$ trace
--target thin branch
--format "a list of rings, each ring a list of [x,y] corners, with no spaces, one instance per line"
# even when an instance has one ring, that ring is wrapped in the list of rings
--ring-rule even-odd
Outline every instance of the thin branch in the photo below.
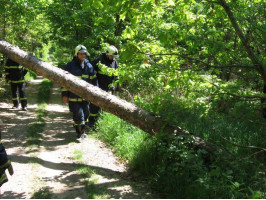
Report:
[[[220,4],[220,3],[216,1],[206,0],[205,1],[209,3]]]
[[[242,158],[237,161],[241,161],[245,159],[249,159],[251,157],[263,152],[265,152],[265,150],[261,150],[259,151],[247,156],[247,157]]]
[[[215,141],[213,139],[209,139],[209,141],[210,141],[217,146],[221,148],[229,154],[231,155],[229,156],[235,156],[233,153],[224,146],[220,144],[219,144]]]
[[[250,69],[254,69],[254,66],[248,65],[220,65],[214,66],[216,65],[211,65],[199,59],[194,58],[189,56],[176,53],[169,53],[153,54],[147,53],[139,51],[139,53],[150,56],[178,56],[189,60],[193,60],[201,63],[205,65],[207,66],[205,67],[214,68],[241,68]]]
[[[217,95],[224,95],[222,94],[228,95],[239,98],[246,98],[250,99],[251,102],[252,100],[255,101],[260,100],[264,98],[266,98],[266,95],[240,95],[228,92],[221,92],[219,93],[215,93],[211,94],[212,96]],[[222,88],[213,83],[209,83],[211,84],[217,88]]]
[[[228,95],[239,98],[246,98],[252,100],[250,101],[254,100],[255,101],[265,98],[265,97],[257,95],[239,95],[232,93],[226,92],[223,92],[219,93],[215,93],[211,94],[212,96],[217,95]]]
[[[219,137],[220,137],[224,140],[226,141],[232,145],[237,147],[251,149],[255,149],[259,150],[264,151],[266,152],[266,149],[264,148],[253,146],[246,146],[237,144],[231,141],[226,138],[223,137],[219,135]]]

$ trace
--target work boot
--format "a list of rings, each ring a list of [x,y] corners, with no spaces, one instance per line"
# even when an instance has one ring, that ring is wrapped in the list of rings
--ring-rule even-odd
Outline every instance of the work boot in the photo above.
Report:
[[[86,135],[88,127],[84,124],[83,124],[78,126],[79,127],[78,131],[79,129],[79,132],[77,136],[77,141],[80,142],[85,138],[87,137],[87,133]]]
[[[83,139],[87,137],[88,126],[85,124],[83,125],[82,126],[81,130],[81,134],[80,138]]]
[[[80,137],[82,133],[81,132],[81,125],[75,125],[76,132],[77,134],[77,138],[81,138]]]
[[[13,105],[12,109],[18,109],[19,107],[19,105]]]
[[[27,107],[23,107],[22,110],[23,111],[27,111]]]

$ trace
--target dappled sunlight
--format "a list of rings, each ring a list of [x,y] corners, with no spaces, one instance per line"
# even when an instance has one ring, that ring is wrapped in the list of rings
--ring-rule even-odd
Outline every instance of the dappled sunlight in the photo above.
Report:
[[[68,107],[57,104],[51,104],[53,105],[49,104],[46,108],[47,111],[54,112],[67,112],[68,111]]]
[[[32,80],[31,80],[30,84],[33,85],[39,85],[42,81],[42,79],[43,81],[42,76],[37,76],[36,79]]]
[[[45,126],[40,135],[40,144],[29,146],[26,135],[29,127],[32,125],[38,129],[34,131],[39,131],[36,122],[36,114],[37,104],[29,104],[29,108],[28,112],[24,112],[17,110],[9,110],[10,104],[2,104],[0,115],[5,123],[5,129],[3,132],[3,140],[10,158],[12,160],[16,176],[10,177],[10,181],[4,185],[3,190],[7,197],[19,197],[28,198],[32,197],[75,198],[87,198],[91,195],[97,195],[94,197],[127,198],[143,198],[142,194],[150,196],[150,192],[146,193],[135,183],[125,178],[126,169],[113,154],[111,150],[107,149],[105,144],[92,138],[87,138],[81,143],[76,143],[76,134],[73,125],[72,116],[67,106],[62,103],[59,87],[55,84],[51,90],[51,96],[49,104],[46,107],[47,114],[42,118],[45,122]],[[28,85],[29,94],[31,102],[36,102],[37,90],[42,80],[31,81],[32,85]],[[74,151],[82,151],[82,161],[74,158]],[[93,174],[83,174],[79,172],[80,168],[86,168]],[[37,122],[42,123],[42,121]]]

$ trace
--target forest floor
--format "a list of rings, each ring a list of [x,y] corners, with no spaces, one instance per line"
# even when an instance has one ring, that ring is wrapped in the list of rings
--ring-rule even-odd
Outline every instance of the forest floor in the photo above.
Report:
[[[26,90],[29,104],[27,113],[18,109],[11,109],[12,105],[9,103],[0,102],[0,117],[6,125],[2,134],[2,141],[13,164],[14,172],[13,176],[8,176],[9,181],[2,186],[0,198],[4,199],[33,198],[73,199],[102,198],[156,198],[145,181],[133,179],[129,174],[126,167],[113,153],[104,143],[96,139],[92,136],[85,138],[81,143],[77,143],[75,131],[72,125],[72,117],[67,106],[62,103],[60,92],[60,87],[54,84],[51,93],[51,97],[48,106],[46,107],[47,115],[44,119],[46,125],[42,134],[40,145],[30,146],[27,142],[27,133],[30,125],[36,121],[37,97],[38,89],[43,78],[39,77],[27,84]]]

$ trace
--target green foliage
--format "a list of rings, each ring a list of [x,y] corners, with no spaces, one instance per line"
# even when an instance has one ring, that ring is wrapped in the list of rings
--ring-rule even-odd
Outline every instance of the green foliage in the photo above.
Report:
[[[53,84],[54,83],[49,80],[45,78],[44,78],[39,88],[38,92],[38,96],[37,98],[38,104],[45,103],[47,104],[50,98],[50,92],[53,85]]]
[[[105,74],[109,76],[118,76],[118,71],[112,68],[108,67],[104,65],[99,62],[98,65],[99,69]]]
[[[245,158],[251,151],[235,147],[229,156],[213,152],[215,154],[210,157],[204,150],[195,150],[191,148],[191,142],[189,138],[161,134],[156,137],[152,137],[133,126],[110,114],[104,113],[98,123],[97,136],[110,144],[121,158],[128,160],[128,164],[131,170],[137,172],[142,176],[149,177],[151,183],[159,192],[162,198],[253,198],[251,197],[265,198],[265,187],[266,177],[264,172],[265,166],[258,158],[251,157]],[[238,131],[245,132],[249,124],[236,122],[236,127],[232,126],[232,121],[225,121],[221,124],[222,120],[212,125],[216,129],[221,130],[227,128],[224,132],[231,132],[238,126]],[[199,132],[210,131],[209,127],[206,127],[206,119],[199,120],[201,123],[194,122],[191,114],[189,118],[182,121],[188,121],[187,125],[193,125]],[[257,137],[259,132],[263,133],[263,130],[258,130],[250,128],[253,134],[249,136],[254,139]],[[221,141],[219,146],[224,145],[224,148],[233,148],[228,144]],[[239,141],[243,135],[239,133],[233,136]],[[184,112],[180,119],[189,114],[189,112],[181,111]],[[213,136],[209,136],[217,139],[218,135]],[[242,129],[245,124],[246,129]]]
[[[28,82],[35,79],[37,76],[38,75],[34,72],[29,70],[25,76],[26,77],[24,77],[27,82]]]

